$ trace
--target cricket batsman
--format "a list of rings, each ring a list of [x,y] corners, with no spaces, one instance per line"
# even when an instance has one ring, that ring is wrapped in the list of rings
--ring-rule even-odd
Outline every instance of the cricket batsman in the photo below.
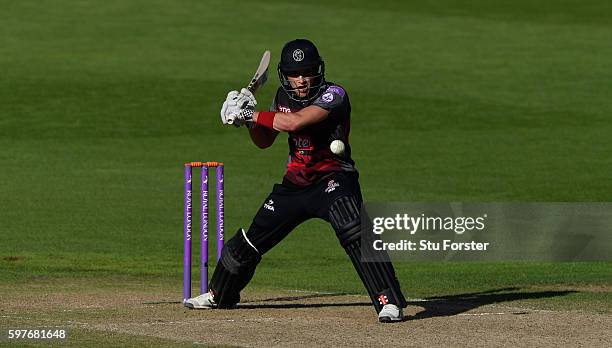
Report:
[[[331,224],[341,245],[351,260],[371,299],[381,322],[403,321],[403,309],[407,304],[403,295],[392,264],[387,258],[377,262],[363,262],[361,251],[362,233],[360,215],[362,197],[356,168],[351,156],[349,141],[351,107],[348,94],[343,87],[325,80],[325,64],[314,44],[304,38],[288,42],[283,48],[277,70],[281,85],[277,91],[269,111],[254,111],[258,101],[248,89],[229,92],[221,110],[221,119],[224,125],[246,126],[254,144],[263,149],[271,146],[280,132],[288,132],[289,158],[286,173],[281,184],[276,184],[260,208],[247,231],[241,229],[226,243],[209,285],[210,292],[187,300],[185,305],[190,308],[232,308],[239,302],[241,291],[252,278],[263,255],[280,242],[298,225],[311,218],[321,218]]]

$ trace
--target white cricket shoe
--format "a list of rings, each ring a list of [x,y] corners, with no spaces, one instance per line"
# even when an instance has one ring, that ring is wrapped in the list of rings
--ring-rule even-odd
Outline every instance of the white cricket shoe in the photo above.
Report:
[[[217,304],[214,302],[212,294],[207,292],[196,297],[191,298],[185,301],[184,305],[191,309],[205,309],[216,308]]]
[[[382,309],[379,314],[378,319],[379,317],[379,322],[386,323],[392,322],[403,321],[404,319],[403,310],[394,304],[386,304]]]

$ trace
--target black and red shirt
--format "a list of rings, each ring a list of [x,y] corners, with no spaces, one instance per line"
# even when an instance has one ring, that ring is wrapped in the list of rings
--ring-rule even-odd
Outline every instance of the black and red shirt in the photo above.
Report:
[[[350,121],[351,108],[348,95],[342,87],[327,81],[324,90],[317,99],[308,105],[304,105],[290,98],[282,87],[278,89],[270,111],[287,113],[296,112],[309,105],[315,105],[330,111],[328,117],[321,121],[294,132],[289,132],[288,142],[289,146],[289,159],[287,165],[287,169],[284,180],[298,186],[306,186],[314,183],[331,172],[347,171],[356,172],[354,162],[351,158],[351,149],[349,143]],[[340,155],[333,154],[330,149],[330,145],[333,140],[341,140],[345,145],[345,152]]]

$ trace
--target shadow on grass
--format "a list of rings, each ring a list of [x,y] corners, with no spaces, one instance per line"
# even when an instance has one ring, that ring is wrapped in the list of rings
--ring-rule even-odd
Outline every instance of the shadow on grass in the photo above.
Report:
[[[468,293],[453,295],[427,298],[422,301],[410,301],[408,304],[423,307],[424,310],[407,319],[410,320],[416,320],[444,316],[451,316],[466,312],[479,307],[491,304],[523,300],[549,298],[569,295],[578,292],[573,290],[561,291],[542,291],[520,292],[520,288],[514,286],[509,288],[494,289],[488,291]],[[516,314],[526,314],[524,313],[513,313]]]
[[[411,320],[416,320],[434,317],[447,316],[451,316],[466,312],[485,305],[523,300],[549,298],[569,295],[578,292],[573,290],[561,291],[541,291],[521,292],[519,287],[511,287],[478,292],[466,293],[446,296],[430,297],[416,301],[409,301],[408,304],[414,306],[423,307],[424,310],[406,319]],[[339,307],[356,306],[373,306],[370,302],[361,301],[355,302],[294,303],[296,301],[302,301],[306,299],[319,298],[325,298],[348,295],[340,293],[338,294],[315,294],[300,296],[282,297],[265,299],[251,303],[239,304],[237,309],[252,309],[275,308],[283,309],[302,308]],[[291,302],[289,303],[265,303],[267,302]],[[513,313],[516,314],[525,314],[523,313]]]
[[[334,307],[372,306],[372,303],[363,301],[355,302],[336,302],[314,303],[265,303],[268,302],[288,302],[301,301],[316,298],[324,298],[344,296],[349,295],[346,293],[325,293],[321,294],[312,294],[296,296],[290,296],[271,298],[259,300],[252,303],[242,303],[238,304],[237,309],[248,309],[281,308],[287,308],[291,309],[296,308],[311,308]]]
[[[521,292],[521,287],[509,287],[485,291],[443,296],[431,297],[420,300],[407,301],[409,305],[425,308],[413,316],[407,317],[406,320],[417,320],[435,317],[452,316],[472,310],[485,305],[522,300],[549,298],[564,296],[579,292],[574,290],[558,291],[541,291]],[[338,297],[350,295],[346,293],[325,294],[312,294],[296,296],[286,296],[256,300],[238,304],[237,309],[285,309],[308,308],[339,307],[372,306],[371,302],[362,301],[303,303],[302,301],[310,299]],[[180,304],[180,301],[160,301],[158,302],[145,302],[142,304]],[[512,314],[525,314],[523,311]],[[288,302],[286,303],[274,303],[276,302]]]

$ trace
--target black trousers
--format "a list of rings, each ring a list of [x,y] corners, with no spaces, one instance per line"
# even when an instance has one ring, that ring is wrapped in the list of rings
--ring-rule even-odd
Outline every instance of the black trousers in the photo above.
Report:
[[[265,200],[254,218],[252,223],[246,234],[248,239],[262,256],[281,241],[299,224],[311,218],[320,218],[330,223],[330,207],[341,197],[351,197],[359,209],[362,204],[362,197],[357,173],[345,172],[337,172],[329,175],[313,185],[303,188],[286,183],[275,185],[272,192]],[[359,276],[367,290],[375,308],[379,312],[385,304],[392,303],[402,307],[406,307],[406,301],[402,293],[392,264],[386,254],[378,255],[377,262],[361,262],[360,240],[349,245],[345,245],[345,250],[352,262]],[[343,231],[336,231],[336,235],[343,235]],[[355,215],[355,221],[359,221],[360,217]]]
[[[265,200],[254,218],[252,223],[247,232],[247,237],[262,255],[279,243],[296,227],[303,222],[312,218],[321,218],[329,223],[329,208],[336,199],[343,196],[353,196],[361,206],[362,197],[357,173],[347,172],[333,173],[316,183],[305,188],[297,187],[287,183],[273,185],[273,190]]]

